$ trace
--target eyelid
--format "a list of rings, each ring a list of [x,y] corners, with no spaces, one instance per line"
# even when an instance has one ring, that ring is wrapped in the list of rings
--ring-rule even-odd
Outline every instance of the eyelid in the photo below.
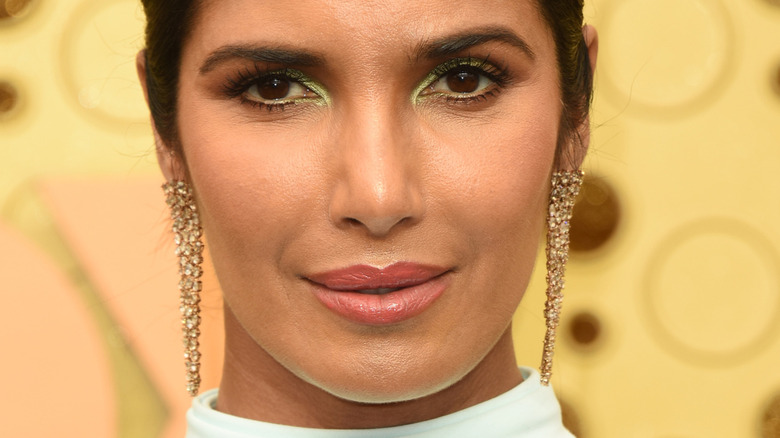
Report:
[[[269,70],[264,70],[258,65],[254,65],[252,69],[248,68],[238,72],[235,78],[229,78],[224,87],[225,92],[228,96],[233,98],[243,96],[249,89],[257,84],[261,79],[272,76],[277,76],[284,77],[292,81],[296,82],[309,89],[323,100],[323,104],[330,104],[330,97],[324,86],[299,70],[291,68],[285,68]],[[282,99],[271,103],[257,102],[269,105],[290,103],[303,99]],[[308,97],[304,100],[308,100],[317,101],[313,98]]]
[[[464,66],[469,66],[477,68],[482,71],[482,74],[499,86],[503,86],[507,79],[505,70],[496,66],[486,58],[461,57],[448,60],[440,64],[433,69],[414,90],[411,96],[414,103],[425,97],[421,92],[440,79],[447,72],[457,67]]]
[[[326,103],[329,103],[329,95],[323,86],[318,82],[310,78],[301,71],[292,69],[285,69],[283,75],[297,82],[311,90],[321,98],[325,100]]]

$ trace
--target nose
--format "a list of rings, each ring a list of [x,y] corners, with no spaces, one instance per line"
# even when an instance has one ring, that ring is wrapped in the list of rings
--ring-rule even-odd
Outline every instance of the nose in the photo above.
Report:
[[[337,136],[335,150],[339,151],[335,189],[330,202],[330,219],[337,227],[345,229],[360,228],[373,237],[383,237],[398,229],[412,225],[420,220],[425,209],[420,177],[421,163],[412,138],[391,108],[384,110],[375,108],[370,110],[355,110],[349,114],[357,115],[339,124],[342,128]]]

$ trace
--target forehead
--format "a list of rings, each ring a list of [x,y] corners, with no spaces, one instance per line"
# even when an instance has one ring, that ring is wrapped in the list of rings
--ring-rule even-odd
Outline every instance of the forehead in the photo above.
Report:
[[[537,53],[553,48],[551,34],[539,11],[535,0],[296,0],[292,2],[261,0],[204,0],[190,34],[190,40],[196,48],[206,52],[222,45],[246,42],[301,46],[323,52],[329,57],[360,55],[366,59],[404,54],[408,55],[423,42],[471,29],[486,28],[504,28],[520,36]]]

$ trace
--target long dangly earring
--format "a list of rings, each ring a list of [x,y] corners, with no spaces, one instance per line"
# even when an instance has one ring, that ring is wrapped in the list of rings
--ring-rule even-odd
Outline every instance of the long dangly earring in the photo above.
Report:
[[[568,259],[570,222],[575,199],[579,192],[583,178],[583,172],[578,171],[559,171],[553,173],[547,222],[547,242],[546,247],[547,265],[547,285],[545,309],[546,331],[544,342],[543,355],[540,369],[541,381],[542,385],[549,385],[556,335],[556,331],[559,321],[563,294],[565,265]]]
[[[198,212],[192,194],[191,186],[182,181],[174,181],[163,185],[167,203],[171,210],[172,226],[176,248],[175,252],[180,262],[179,271],[181,279],[179,283],[180,297],[180,307],[182,326],[185,364],[186,368],[186,389],[191,396],[197,395],[200,383],[200,356],[198,339],[200,322],[200,293],[202,285],[199,279],[202,274],[201,264],[203,260],[202,254],[203,244],[201,240],[202,232]]]

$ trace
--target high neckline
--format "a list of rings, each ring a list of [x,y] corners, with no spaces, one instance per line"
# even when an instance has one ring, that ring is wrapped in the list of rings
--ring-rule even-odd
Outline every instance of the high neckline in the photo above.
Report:
[[[490,437],[505,437],[544,438],[573,437],[562,425],[560,408],[551,387],[541,385],[539,375],[533,368],[519,367],[525,381],[508,391],[494,398],[454,413],[437,418],[416,423],[385,428],[352,430],[336,429],[317,429],[269,423],[237,417],[215,410],[218,394],[218,389],[210,390],[195,398],[187,416],[187,438],[255,438],[259,437],[280,438],[393,438],[405,437],[426,438],[448,438],[482,436],[489,432]]]

